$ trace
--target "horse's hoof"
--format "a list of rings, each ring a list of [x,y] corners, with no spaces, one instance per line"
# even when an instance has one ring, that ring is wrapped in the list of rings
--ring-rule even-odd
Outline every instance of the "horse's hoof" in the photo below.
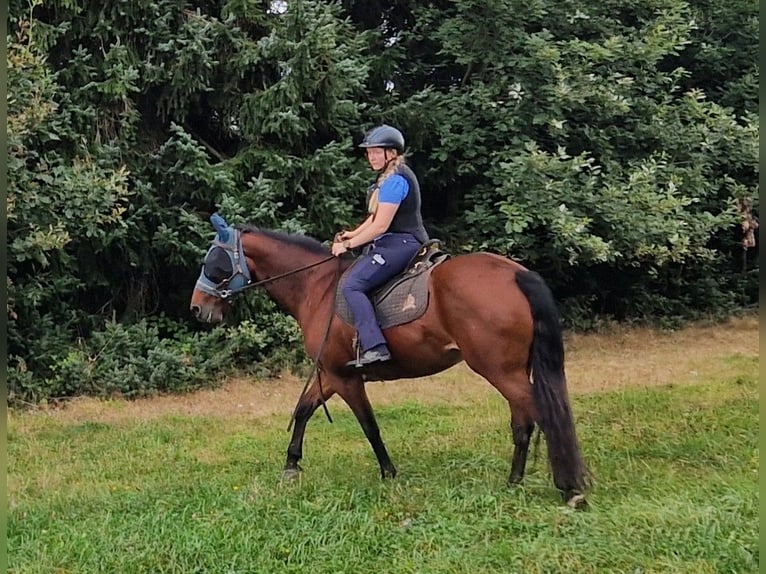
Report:
[[[510,476],[507,481],[507,485],[512,488],[521,485],[523,481],[523,477],[518,477]]]
[[[572,493],[572,497],[571,495],[566,502],[566,505],[571,508],[577,510],[587,510],[588,504],[584,494],[578,493]]]
[[[300,475],[301,469],[298,467],[292,467],[283,469],[282,480],[284,482],[291,482],[297,479]]]
[[[397,472],[395,468],[391,467],[392,468],[385,469],[381,469],[381,479],[385,480],[386,479],[394,479],[396,476]]]

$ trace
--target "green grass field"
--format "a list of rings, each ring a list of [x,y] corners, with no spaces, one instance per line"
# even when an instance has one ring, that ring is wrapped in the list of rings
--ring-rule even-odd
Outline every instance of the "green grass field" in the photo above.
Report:
[[[542,440],[536,458],[531,456],[525,485],[510,490],[505,484],[511,451],[506,405],[481,393],[459,405],[419,400],[415,394],[377,406],[378,421],[400,477],[382,483],[373,454],[350,411],[333,400],[334,425],[318,411],[307,431],[303,477],[287,485],[279,482],[289,435],[285,431],[287,415],[225,416],[170,412],[154,417],[71,417],[37,413],[12,413],[9,417],[9,567],[13,573],[276,573],[472,573],[745,573],[758,571],[758,357],[748,353],[724,353],[713,361],[721,368],[703,371],[693,382],[575,394],[572,400],[583,450],[595,480],[588,511],[578,513],[562,505],[552,485]]]

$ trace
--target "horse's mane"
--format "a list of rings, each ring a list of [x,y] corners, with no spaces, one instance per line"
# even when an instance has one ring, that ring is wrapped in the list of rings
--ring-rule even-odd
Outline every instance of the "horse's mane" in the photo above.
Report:
[[[279,231],[259,228],[251,225],[236,225],[237,229],[244,233],[262,234],[275,240],[302,248],[312,253],[323,255],[327,255],[331,252],[316,239],[302,234],[292,234]]]

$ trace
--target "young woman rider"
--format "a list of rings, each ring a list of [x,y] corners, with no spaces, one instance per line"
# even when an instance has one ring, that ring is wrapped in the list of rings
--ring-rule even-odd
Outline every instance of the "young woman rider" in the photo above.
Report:
[[[422,222],[420,189],[416,175],[404,162],[404,137],[398,129],[384,124],[369,130],[359,147],[366,149],[367,159],[372,169],[378,172],[378,177],[368,191],[368,217],[355,229],[337,234],[331,251],[337,257],[350,249],[366,246],[362,254],[354,264],[342,288],[342,293],[348,303],[357,330],[362,353],[358,361],[350,361],[349,366],[362,366],[391,359],[391,354],[376,318],[372,303],[368,294],[402,271],[428,237]]]

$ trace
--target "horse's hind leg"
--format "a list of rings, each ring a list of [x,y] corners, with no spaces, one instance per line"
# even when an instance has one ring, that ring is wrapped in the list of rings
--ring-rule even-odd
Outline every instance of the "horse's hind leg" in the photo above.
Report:
[[[525,473],[530,440],[535,426],[536,415],[534,407],[531,385],[525,369],[518,368],[510,374],[487,374],[476,370],[482,375],[497,389],[508,402],[511,414],[511,430],[514,449],[508,483],[514,485],[521,483]]]
[[[510,474],[508,480],[509,485],[515,485],[521,483],[524,477],[530,440],[534,429],[534,422],[524,423],[518,423],[512,411],[511,429],[514,447]]]
[[[514,449],[508,483],[514,485],[522,482],[525,472],[529,446],[535,423],[535,416],[533,402],[529,380],[525,372],[512,377],[503,379],[499,382],[490,381],[508,401],[511,413],[511,430]]]

